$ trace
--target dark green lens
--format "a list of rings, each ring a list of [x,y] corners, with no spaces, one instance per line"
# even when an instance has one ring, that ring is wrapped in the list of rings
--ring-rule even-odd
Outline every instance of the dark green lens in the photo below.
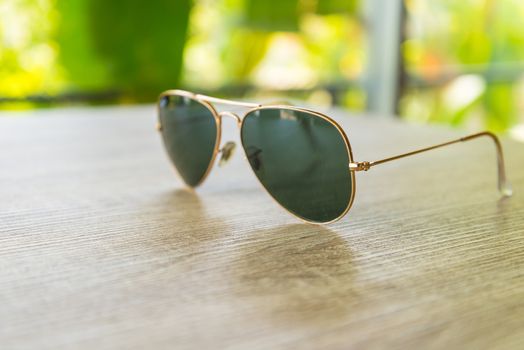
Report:
[[[217,137],[217,125],[213,113],[205,106],[199,102],[189,97],[174,95],[162,97],[159,102],[159,114],[162,137],[168,154],[184,181],[190,186],[195,186],[200,183],[210,166],[213,159]]]
[[[350,158],[345,140],[337,128],[330,121],[309,112],[278,108],[263,108],[248,113],[243,122],[241,133],[243,146],[250,164],[259,180],[271,195],[284,207],[301,218],[315,222],[328,222],[338,218],[345,212],[352,198],[352,175],[349,169]]]

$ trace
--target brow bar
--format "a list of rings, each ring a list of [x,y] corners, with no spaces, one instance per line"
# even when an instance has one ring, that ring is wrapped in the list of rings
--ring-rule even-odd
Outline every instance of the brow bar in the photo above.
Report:
[[[239,106],[248,107],[258,107],[262,106],[260,104],[247,102],[235,101],[226,99],[218,98],[200,94],[195,94],[195,98],[208,102],[210,102],[220,104]]]
[[[482,132],[470,135],[454,140],[428,147],[406,153],[383,159],[369,162],[365,161],[352,163],[348,164],[351,171],[368,171],[371,167],[406,157],[414,155],[450,145],[467,141],[481,137],[488,137],[492,139],[496,147],[498,174],[498,190],[505,196],[511,196],[512,192],[511,186],[507,180],[506,175],[503,153],[501,144],[497,136],[490,132]]]

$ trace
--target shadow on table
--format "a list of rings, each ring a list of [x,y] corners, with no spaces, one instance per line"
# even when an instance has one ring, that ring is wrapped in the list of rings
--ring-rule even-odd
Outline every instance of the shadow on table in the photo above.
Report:
[[[261,310],[269,316],[283,322],[295,324],[302,323],[316,325],[320,323],[325,324],[347,316],[356,297],[353,287],[354,269],[351,251],[344,240],[335,232],[327,228],[308,224],[296,224],[279,228],[256,231],[250,235],[254,241],[240,248],[238,263],[230,270],[232,274],[231,278],[239,297],[250,303],[256,302]]]
[[[206,210],[198,195],[192,189],[178,189],[167,194],[159,199],[155,206],[159,211],[155,214],[156,225],[163,227],[161,230],[163,238],[164,248],[183,249],[188,249],[195,250],[202,244],[216,240],[228,232],[228,227],[221,218],[210,215]]]
[[[219,217],[215,217],[208,212],[196,193],[189,190],[177,190],[157,204],[162,212],[159,216],[159,225],[167,227],[162,233],[161,246],[163,250],[177,251],[185,255],[192,255],[211,250],[220,257],[216,262],[222,271],[227,271],[222,278],[230,290],[241,302],[257,309],[257,315],[265,315],[274,321],[297,325],[303,324],[314,326],[335,322],[346,317],[358,299],[353,284],[355,274],[351,250],[344,239],[337,233],[329,228],[310,224],[296,224],[280,227],[239,233],[240,237],[231,237],[231,228]],[[225,236],[230,237],[228,244],[222,245]]]

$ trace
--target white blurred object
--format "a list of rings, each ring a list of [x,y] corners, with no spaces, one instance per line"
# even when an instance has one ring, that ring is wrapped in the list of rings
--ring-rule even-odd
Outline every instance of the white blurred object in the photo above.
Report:
[[[524,124],[519,124],[511,129],[510,132],[511,137],[519,141],[524,142]]]
[[[476,99],[479,98],[486,88],[486,84],[483,78],[477,75],[463,75],[456,78],[444,89],[443,96],[446,107],[447,106],[453,110],[457,110],[471,103]]]
[[[276,35],[272,38],[269,50],[266,56],[256,69],[254,75],[254,80],[257,85],[268,89],[283,90],[298,88],[310,88],[318,83],[318,78],[314,71],[307,65],[307,52],[301,41],[295,36],[282,33]]]

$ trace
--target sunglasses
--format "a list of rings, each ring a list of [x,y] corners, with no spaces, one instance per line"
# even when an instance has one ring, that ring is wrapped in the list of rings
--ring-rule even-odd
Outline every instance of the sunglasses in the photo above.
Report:
[[[299,218],[312,223],[329,223],[339,220],[349,211],[355,198],[356,186],[355,172],[368,170],[377,165],[449,145],[482,137],[489,137],[496,146],[498,165],[498,187],[503,196],[512,196],[511,187],[507,181],[501,144],[497,136],[489,132],[481,132],[444,143],[375,161],[354,162],[349,141],[345,133],[337,123],[326,115],[308,109],[285,105],[269,105],[232,101],[179,90],[168,90],[160,95],[158,102],[158,125],[167,153],[182,179],[189,187],[196,187],[206,179],[218,154],[221,153],[221,163],[228,160],[234,148],[234,143],[228,141],[221,149],[221,122],[224,117],[234,118],[240,129],[241,144],[251,168],[264,188],[282,207]],[[230,111],[217,112],[212,103],[249,108],[242,117]]]

